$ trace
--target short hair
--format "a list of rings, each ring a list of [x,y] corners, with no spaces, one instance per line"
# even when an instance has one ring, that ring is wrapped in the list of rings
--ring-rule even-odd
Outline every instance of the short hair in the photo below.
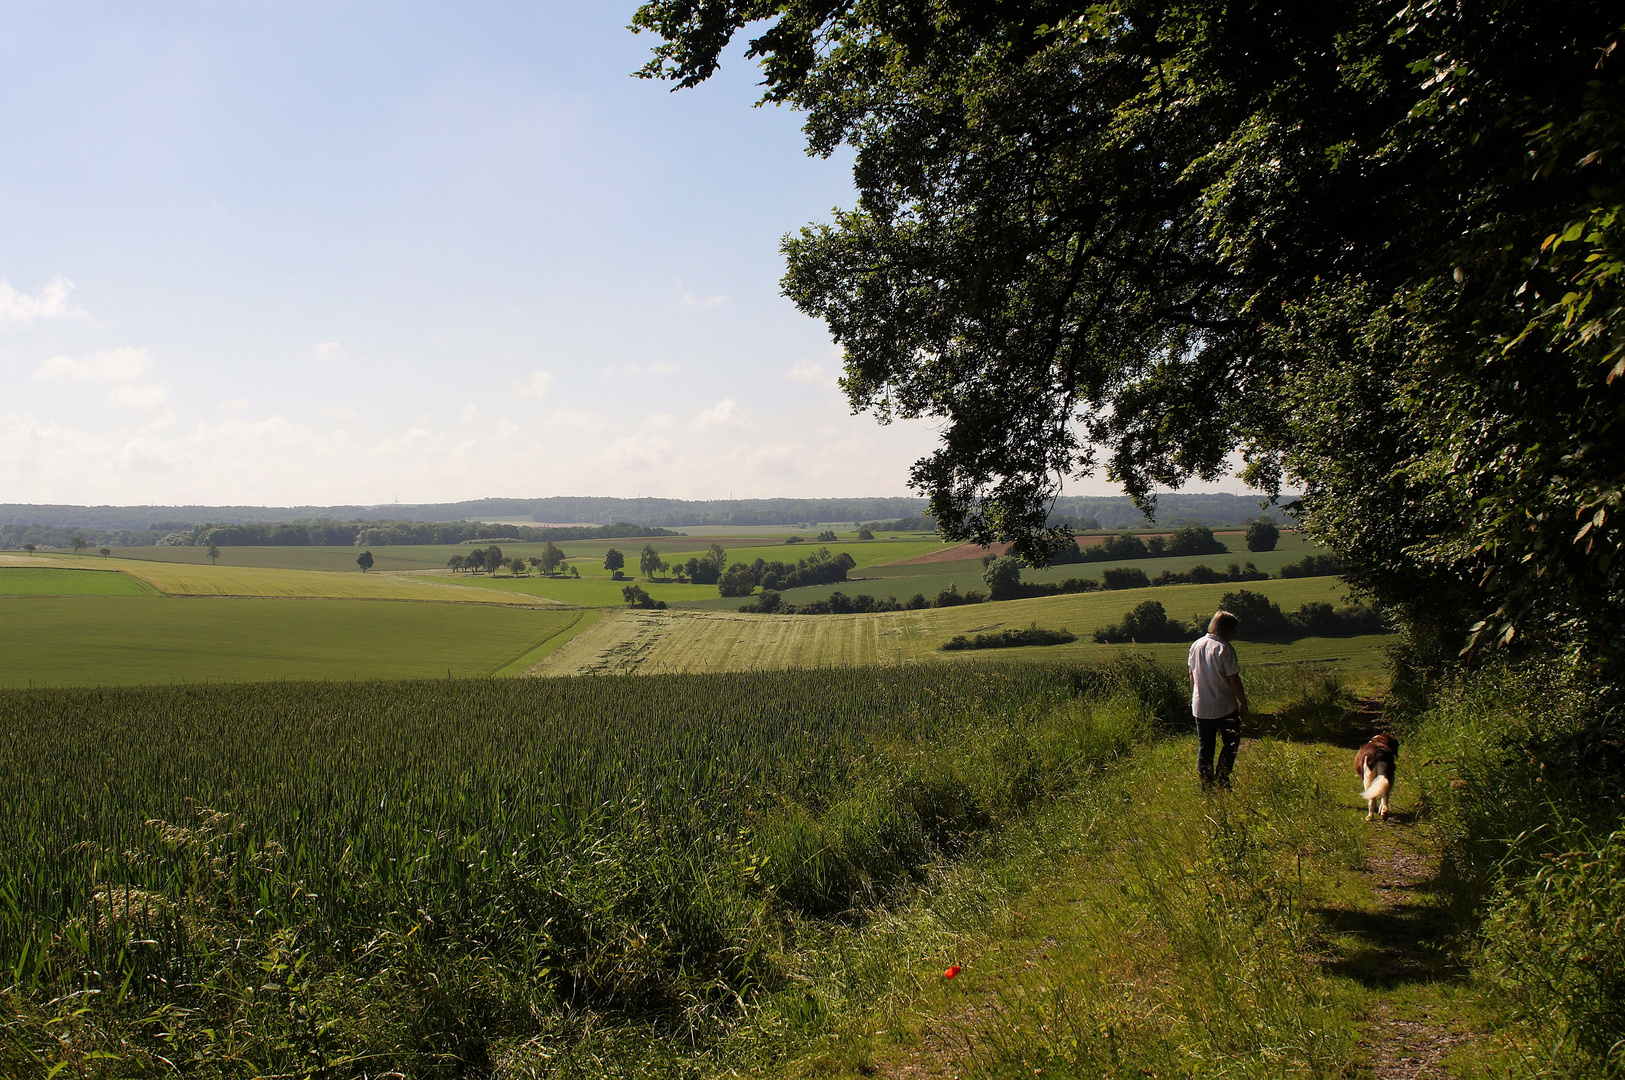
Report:
[[[1211,619],[1208,628],[1208,633],[1223,636],[1234,633],[1238,629],[1240,622],[1239,618],[1234,614],[1224,610],[1218,610]]]

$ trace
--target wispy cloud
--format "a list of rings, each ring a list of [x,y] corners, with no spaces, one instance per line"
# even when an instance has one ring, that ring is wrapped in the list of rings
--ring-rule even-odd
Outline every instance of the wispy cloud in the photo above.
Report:
[[[52,278],[36,295],[20,293],[6,281],[0,279],[0,325],[27,325],[38,319],[87,318],[87,312],[68,303],[68,296],[74,287],[72,281],[60,275]]]
[[[64,355],[47,359],[36,369],[35,376],[40,379],[79,382],[129,383],[139,379],[151,366],[150,354],[144,348],[123,347],[78,358]]]
[[[312,356],[316,361],[324,363],[342,359],[345,355],[345,351],[338,341],[328,341],[320,343],[312,347]]]
[[[636,362],[628,363],[610,363],[603,368],[601,373],[603,378],[634,377],[649,375],[663,375],[676,374],[679,370],[678,366],[664,361],[656,361],[645,364]]]
[[[532,372],[528,378],[517,383],[514,391],[517,396],[533,398],[537,400],[545,399],[550,390],[554,379],[550,372],[538,370]]]
[[[709,308],[724,304],[728,298],[724,295],[718,294],[707,297],[703,297],[688,291],[680,279],[675,284],[675,288],[680,298],[682,306],[690,308]]]
[[[578,410],[567,407],[561,407],[548,414],[547,420],[550,425],[576,428],[582,430],[603,430],[607,425],[607,419],[603,414]]]

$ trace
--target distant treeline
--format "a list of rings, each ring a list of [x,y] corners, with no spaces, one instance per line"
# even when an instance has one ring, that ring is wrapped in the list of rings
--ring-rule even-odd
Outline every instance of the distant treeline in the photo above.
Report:
[[[916,498],[751,499],[731,500],[626,499],[595,497],[556,497],[539,499],[495,498],[450,503],[277,507],[175,505],[83,506],[56,504],[0,504],[0,525],[64,527],[91,539],[90,530],[135,533],[157,532],[159,523],[251,524],[319,520],[382,523],[529,518],[537,522],[610,524],[621,522],[672,528],[696,525],[794,525],[824,522],[910,522],[907,532],[936,527],[925,515],[928,501]],[[1259,515],[1264,502],[1259,496],[1223,494],[1165,494],[1158,497],[1156,520],[1166,526],[1197,523],[1213,527],[1241,526]],[[1150,525],[1126,496],[1109,497],[1062,497],[1052,511],[1052,521],[1083,529],[1143,528]]]
[[[671,530],[623,522],[604,526],[538,527],[487,524],[471,521],[443,522],[345,522],[317,520],[286,522],[234,524],[202,524],[160,538],[159,544],[186,546],[358,546],[441,545],[490,540],[504,540],[531,543],[682,535]]]
[[[173,531],[192,528],[185,522],[154,523],[150,528],[138,530],[118,528],[85,528],[69,526],[26,525],[14,524],[0,525],[0,549],[22,549],[27,543],[39,548],[70,548],[75,537],[83,538],[91,548],[154,546]]]

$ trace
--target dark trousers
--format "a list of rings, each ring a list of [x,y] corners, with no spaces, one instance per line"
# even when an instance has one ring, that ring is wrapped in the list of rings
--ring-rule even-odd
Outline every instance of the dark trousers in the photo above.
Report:
[[[1227,787],[1240,743],[1240,719],[1238,710],[1224,717],[1211,719],[1194,717],[1198,736],[1198,770],[1203,787],[1216,783]],[[1216,768],[1214,760],[1216,737],[1223,736]]]

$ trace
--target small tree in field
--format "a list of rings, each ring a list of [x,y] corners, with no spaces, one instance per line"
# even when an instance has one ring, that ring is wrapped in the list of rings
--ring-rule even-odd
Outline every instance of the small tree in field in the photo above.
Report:
[[[565,555],[553,542],[547,541],[540,556],[540,568],[544,574],[553,574],[565,560]]]
[[[640,556],[640,568],[644,576],[653,581],[656,574],[667,569],[668,565],[652,544],[645,547]]]
[[[611,548],[606,551],[604,562],[604,568],[613,571],[620,571],[625,566],[625,558],[623,553],[617,549]]]
[[[473,573],[478,573],[485,565],[485,550],[476,548],[470,551],[464,559],[464,565]]]
[[[499,546],[491,545],[485,549],[484,560],[487,570],[493,575],[505,565],[504,555]]]
[[[98,553],[105,559],[111,554],[111,548],[104,546],[98,549]]]
[[[454,554],[448,559],[447,566],[455,573],[462,569],[465,561],[462,554]]]
[[[1267,518],[1260,518],[1249,525],[1245,535],[1245,541],[1249,551],[1255,552],[1272,551],[1276,548],[1280,533],[1275,524]]]
[[[88,546],[88,542],[83,538],[79,536],[74,536],[71,542],[74,552],[82,557],[82,551]]]
[[[25,543],[22,549],[31,554],[37,551],[37,546],[32,543]]]
[[[1019,594],[1021,583],[1021,563],[1014,556],[1004,555],[993,558],[987,563],[984,573],[984,580],[988,587],[990,598],[995,601],[1015,598]]]
[[[220,553],[219,549],[215,544],[211,543],[207,545],[206,554],[211,560],[211,564],[216,564]]]
[[[363,572],[370,570],[374,564],[374,558],[369,549],[357,556],[356,562]]]
[[[874,536],[873,531],[866,527],[862,527],[858,531],[857,535],[859,540],[864,541],[873,540]]]

